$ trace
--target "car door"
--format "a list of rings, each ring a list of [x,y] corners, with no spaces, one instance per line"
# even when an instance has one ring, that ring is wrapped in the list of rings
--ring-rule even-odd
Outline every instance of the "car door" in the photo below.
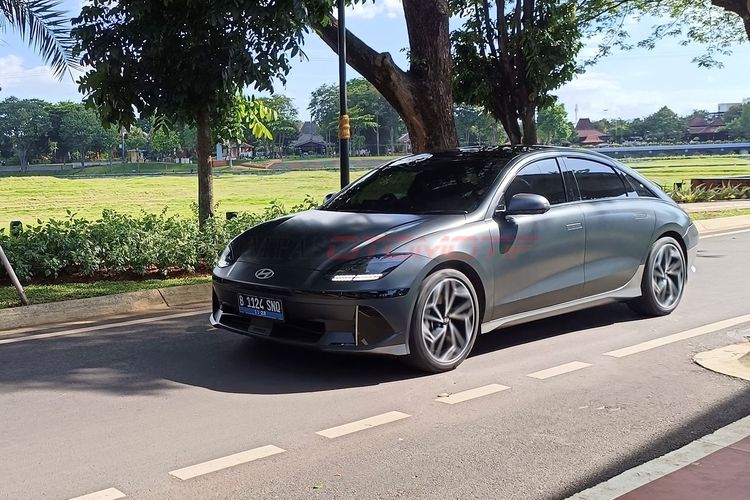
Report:
[[[572,172],[578,186],[586,229],[585,278],[584,292],[587,297],[615,290],[625,285],[635,274],[648,252],[654,228],[655,218],[653,209],[647,200],[637,197],[629,183],[617,169],[605,163],[579,157],[565,157],[564,168]]]
[[[513,195],[520,193],[529,193],[543,195],[550,201],[550,210],[543,214],[508,216],[498,213],[494,220],[496,227],[491,228],[498,236],[497,252],[494,257],[495,302],[493,312],[495,318],[504,317],[561,303],[579,298],[583,295],[585,231],[582,212],[564,180],[557,162],[553,157],[533,162],[520,169],[504,191],[501,201],[506,207]]]

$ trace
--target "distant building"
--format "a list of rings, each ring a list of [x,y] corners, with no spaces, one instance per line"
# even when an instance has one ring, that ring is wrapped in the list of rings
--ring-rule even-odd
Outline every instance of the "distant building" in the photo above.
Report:
[[[294,141],[290,143],[290,147],[294,148],[296,152],[307,153],[325,154],[327,150],[328,145],[322,136],[319,132],[319,127],[313,122],[307,121],[302,124],[298,138]]]
[[[711,114],[708,116],[701,114],[695,114],[688,122],[688,133],[690,140],[711,141],[723,140],[727,139],[727,134],[724,129],[725,123],[721,115],[717,114]]]
[[[593,124],[589,118],[580,118],[575,126],[575,130],[579,144],[584,145],[593,146],[601,144],[609,140],[609,135],[606,134],[595,128]]]
[[[747,99],[740,103],[722,103],[718,104],[718,113],[723,114],[730,110],[732,108],[738,106],[742,106],[742,104],[747,101]]]

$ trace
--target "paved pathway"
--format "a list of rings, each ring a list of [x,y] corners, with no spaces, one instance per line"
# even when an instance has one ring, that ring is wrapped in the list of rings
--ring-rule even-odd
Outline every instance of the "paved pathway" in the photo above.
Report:
[[[680,205],[687,213],[696,212],[700,212],[719,211],[735,209],[750,209],[750,200],[734,200],[730,201],[703,202],[697,203],[685,203]]]

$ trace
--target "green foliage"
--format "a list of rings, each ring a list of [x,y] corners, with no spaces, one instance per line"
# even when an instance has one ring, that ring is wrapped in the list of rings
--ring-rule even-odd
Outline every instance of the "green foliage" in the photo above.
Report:
[[[257,138],[274,139],[271,133],[264,123],[278,119],[278,112],[270,108],[262,101],[246,97],[237,92],[233,99],[232,106],[220,120],[219,125],[214,131],[218,142],[239,142],[245,139],[247,131]]]
[[[68,211],[66,219],[51,219],[45,222],[37,221],[37,225],[27,225],[19,236],[11,237],[0,228],[0,242],[21,280],[28,282],[40,278],[55,278],[61,275],[82,274],[88,276],[103,276],[131,272],[143,275],[147,273],[159,272],[165,275],[172,271],[191,271],[212,266],[228,241],[250,227],[282,216],[317,207],[316,201],[308,196],[303,202],[288,209],[281,203],[274,201],[259,214],[243,213],[231,220],[212,218],[200,229],[196,217],[167,216],[165,211],[158,214],[142,213],[136,216],[119,213],[111,210],[104,210],[100,219],[92,222]],[[0,270],[0,280],[7,277]]]
[[[168,127],[164,127],[159,129],[154,130],[151,137],[151,149],[154,153],[162,155],[165,154],[172,154],[174,150],[181,150],[180,138],[176,132]]]
[[[395,140],[406,127],[397,112],[375,88],[371,83],[362,78],[348,80],[347,84],[350,124],[354,133],[375,129],[387,129],[391,143],[391,150],[395,149]],[[312,92],[308,109],[314,122],[317,123],[323,136],[336,137],[338,127],[339,105],[339,92],[338,85],[331,84],[320,86]]]
[[[653,114],[643,119],[640,124],[641,134],[646,140],[659,141],[669,141],[673,142],[685,139],[687,128],[687,120],[681,117],[665,106]]]
[[[454,13],[464,20],[463,26],[452,33],[454,72],[454,97],[459,102],[484,107],[503,125],[512,143],[537,143],[534,125],[536,108],[550,106],[555,100],[552,92],[572,79],[579,69],[575,59],[582,46],[582,30],[585,17],[578,11],[578,2],[549,0],[521,0],[514,2],[500,0],[494,3],[480,0],[455,0],[451,3]],[[581,2],[583,7],[590,2]]]
[[[29,154],[44,152],[47,148],[47,135],[51,128],[50,116],[43,101],[35,99],[27,99],[21,100],[14,97],[10,97],[0,102],[0,141],[3,147],[13,151],[18,156],[21,166],[25,167],[28,163]]]
[[[55,75],[60,78],[72,69],[79,67],[72,54],[73,42],[70,35],[68,16],[58,8],[60,1],[56,0],[0,0],[0,33],[7,24],[32,46],[46,63],[50,65]]]
[[[568,142],[574,132],[572,124],[569,122],[566,109],[562,103],[554,103],[549,106],[539,110],[537,120],[539,140],[541,143],[550,144],[554,143],[557,144]]]
[[[96,112],[79,105],[68,111],[62,118],[60,126],[60,137],[66,145],[69,151],[78,150],[83,162],[88,151],[92,149],[107,149],[116,145],[120,136],[114,128],[104,129]]]
[[[457,105],[453,108],[457,133],[460,145],[480,145],[484,144],[495,145],[507,142],[507,136],[502,129],[496,120],[481,108],[476,106],[462,105]]]
[[[733,116],[725,116],[727,123],[727,130],[732,137],[739,138],[750,139],[750,102],[741,106],[731,107],[729,111],[733,111]],[[727,115],[731,114],[727,112]]]
[[[723,200],[746,199],[750,199],[750,187],[746,186],[728,186],[712,188],[708,188],[704,186],[700,186],[693,188],[688,185],[679,190],[673,190],[669,192],[670,197],[677,202],[680,203],[706,202]]]

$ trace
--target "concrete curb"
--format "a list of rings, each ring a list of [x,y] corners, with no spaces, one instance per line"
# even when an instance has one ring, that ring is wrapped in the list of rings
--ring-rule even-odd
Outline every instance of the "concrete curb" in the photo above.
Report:
[[[0,332],[55,323],[65,323],[88,320],[101,316],[130,314],[165,311],[171,308],[210,303],[211,297],[211,283],[195,285],[186,285],[118,294],[56,302],[0,310]]]
[[[738,378],[750,381],[750,342],[746,342],[741,344],[736,344],[700,353],[694,356],[694,361],[701,366],[711,371]]]
[[[720,218],[708,219],[693,221],[700,235],[708,235],[708,234],[725,232],[737,230],[742,230],[750,228],[750,215],[739,215],[741,216],[722,217]]]

